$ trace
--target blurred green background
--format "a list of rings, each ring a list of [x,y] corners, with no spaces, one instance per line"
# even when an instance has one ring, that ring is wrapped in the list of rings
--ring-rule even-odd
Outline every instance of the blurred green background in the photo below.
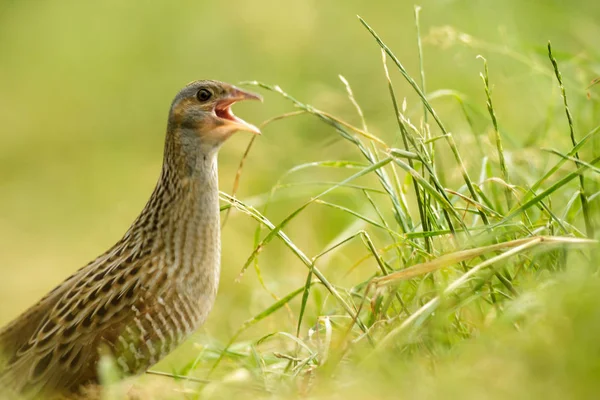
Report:
[[[190,80],[210,78],[231,82],[257,80],[279,85],[299,99],[359,124],[337,74],[347,77],[374,133],[393,143],[396,126],[383,73],[379,48],[355,17],[360,14],[374,27],[416,78],[419,72],[412,1],[231,1],[225,2],[173,1],[1,1],[0,6],[0,325],[9,321],[69,275],[119,239],[145,203],[159,174],[168,106],[175,93]],[[545,53],[546,41],[551,40],[559,61],[566,60],[566,84],[579,115],[594,113],[594,105],[586,99],[589,81],[600,74],[598,39],[600,35],[600,1],[444,0],[420,2],[428,92],[451,88],[462,92],[485,113],[485,98],[479,74],[483,65],[475,56],[481,53],[488,59],[496,109],[509,152],[527,168],[532,153],[544,164],[539,148],[544,142],[565,150],[570,146],[565,121],[556,122],[559,133],[541,129],[550,114],[565,118]],[[306,116],[276,122],[266,127],[249,155],[237,197],[246,199],[266,193],[287,169],[301,163],[329,159],[357,159],[356,150],[341,142],[334,132]],[[274,301],[262,288],[251,269],[239,282],[235,280],[252,249],[255,223],[233,212],[223,233],[223,276],[217,305],[203,331],[223,342],[244,322]],[[312,208],[305,218],[291,224],[287,231],[308,255],[315,255],[353,222],[347,216]],[[280,245],[274,244],[263,253],[260,263],[268,289],[281,295],[304,284],[306,269]],[[250,136],[242,133],[231,139],[220,152],[221,189],[230,193],[235,172]],[[255,124],[292,109],[291,105],[272,93],[265,93],[265,104],[252,103],[236,105],[237,114]],[[454,103],[442,99],[434,103],[462,147],[474,146],[472,133],[460,135],[466,125]],[[281,198],[270,210],[269,216],[277,222],[312,193]],[[409,111],[418,125],[421,106],[397,72],[392,73],[399,97],[406,96]],[[365,252],[351,246],[327,265],[334,277],[337,264],[342,272]],[[476,123],[487,136],[488,123],[483,115]],[[476,175],[479,162],[467,160],[467,167]],[[294,323],[282,314],[289,327],[279,325],[276,330],[293,329]],[[578,71],[579,64],[586,64],[585,72]],[[592,127],[581,125],[581,133]]]

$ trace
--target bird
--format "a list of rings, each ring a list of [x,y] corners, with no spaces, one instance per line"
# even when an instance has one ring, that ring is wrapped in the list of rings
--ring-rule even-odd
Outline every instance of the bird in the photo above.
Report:
[[[219,150],[225,141],[239,130],[260,134],[259,128],[233,115],[231,105],[242,100],[263,100],[260,96],[226,83],[212,80],[199,80],[187,84],[175,97],[169,110],[162,168],[156,186],[142,211],[119,241],[105,252],[77,271],[22,314],[0,330],[0,393],[31,397],[77,394],[86,386],[99,383],[98,366],[104,356],[110,357],[118,371],[124,376],[141,374],[173,350],[202,325],[214,304],[219,283],[221,250],[217,159]]]

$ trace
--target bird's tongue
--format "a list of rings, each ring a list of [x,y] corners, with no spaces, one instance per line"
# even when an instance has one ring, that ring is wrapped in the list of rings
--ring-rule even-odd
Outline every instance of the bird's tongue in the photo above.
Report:
[[[219,118],[230,121],[230,123],[237,125],[238,130],[246,131],[251,132],[257,134],[261,133],[258,127],[245,121],[240,118],[236,117],[232,112],[231,107],[235,102],[235,100],[220,104],[215,108],[215,113]]]

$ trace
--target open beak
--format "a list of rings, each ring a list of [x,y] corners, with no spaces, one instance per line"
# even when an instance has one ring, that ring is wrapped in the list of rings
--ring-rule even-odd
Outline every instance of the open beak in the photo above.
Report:
[[[255,134],[261,134],[259,128],[235,116],[231,110],[231,106],[238,101],[247,100],[257,100],[262,101],[262,97],[253,93],[244,91],[233,86],[226,97],[218,102],[215,107],[215,114],[234,130],[251,132]]]

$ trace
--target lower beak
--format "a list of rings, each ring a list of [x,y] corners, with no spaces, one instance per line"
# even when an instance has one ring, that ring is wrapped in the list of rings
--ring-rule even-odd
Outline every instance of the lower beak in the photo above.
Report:
[[[235,116],[231,110],[231,106],[238,101],[249,100],[257,100],[262,101],[262,97],[256,94],[242,90],[236,87],[232,87],[228,96],[216,105],[215,110],[216,115],[234,130],[251,132],[255,134],[261,134],[259,128]]]

